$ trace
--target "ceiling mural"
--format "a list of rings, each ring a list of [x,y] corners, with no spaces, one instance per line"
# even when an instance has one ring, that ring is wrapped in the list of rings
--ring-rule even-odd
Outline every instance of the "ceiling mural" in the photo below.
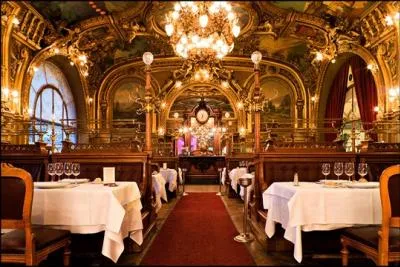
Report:
[[[299,12],[303,12],[308,14],[317,15],[324,13],[336,16],[344,16],[342,15],[353,17],[360,16],[362,12],[368,8],[372,3],[372,1],[270,1],[275,5],[283,9],[293,10]]]

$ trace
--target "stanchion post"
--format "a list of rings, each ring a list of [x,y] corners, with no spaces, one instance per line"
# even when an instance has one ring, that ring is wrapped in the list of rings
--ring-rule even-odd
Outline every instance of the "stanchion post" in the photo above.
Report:
[[[183,180],[183,191],[182,196],[186,196],[189,194],[185,192],[186,175],[187,170],[186,168],[182,168]]]
[[[240,178],[238,181],[240,185],[244,187],[244,206],[243,225],[243,233],[241,233],[234,238],[235,241],[243,243],[249,242],[253,240],[254,239],[252,235],[248,231],[247,216],[248,218],[248,192],[247,187],[251,185],[253,179],[249,178]]]

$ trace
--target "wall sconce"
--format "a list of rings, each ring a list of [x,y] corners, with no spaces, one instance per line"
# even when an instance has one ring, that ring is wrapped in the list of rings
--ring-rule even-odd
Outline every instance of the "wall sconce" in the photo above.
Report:
[[[242,126],[239,130],[239,134],[241,137],[245,137],[246,135],[246,129],[243,127]]]
[[[223,88],[228,88],[229,84],[227,81],[222,81],[221,84]]]
[[[225,116],[226,119],[230,118],[230,113],[229,112],[225,112],[224,116]]]
[[[374,110],[374,112],[378,113],[380,110],[379,106],[375,106],[373,110]]]
[[[174,118],[177,119],[179,118],[179,113],[177,112],[176,111],[173,115]]]
[[[176,88],[180,88],[182,86],[182,82],[178,80],[178,81],[175,82],[175,84]]]
[[[368,67],[366,68],[372,72],[376,72],[378,69],[377,65],[373,63],[370,63],[366,66]]]
[[[243,104],[240,100],[237,104],[237,108],[240,110],[243,109]]]
[[[164,136],[165,132],[163,128],[161,126],[158,130],[158,135],[160,136]]]

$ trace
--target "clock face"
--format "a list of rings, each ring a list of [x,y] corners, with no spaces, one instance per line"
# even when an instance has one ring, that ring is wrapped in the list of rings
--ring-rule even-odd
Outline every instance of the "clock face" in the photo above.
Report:
[[[196,114],[196,120],[197,118],[198,122],[203,123],[207,122],[207,121],[209,117],[209,115],[207,111],[203,109],[199,109],[201,110],[198,110]]]

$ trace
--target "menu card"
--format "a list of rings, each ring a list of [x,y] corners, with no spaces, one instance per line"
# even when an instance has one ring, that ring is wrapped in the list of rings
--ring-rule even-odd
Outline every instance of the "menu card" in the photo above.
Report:
[[[103,167],[103,180],[105,184],[111,184],[115,183],[115,167]]]
[[[167,169],[167,163],[163,163],[163,169]]]

